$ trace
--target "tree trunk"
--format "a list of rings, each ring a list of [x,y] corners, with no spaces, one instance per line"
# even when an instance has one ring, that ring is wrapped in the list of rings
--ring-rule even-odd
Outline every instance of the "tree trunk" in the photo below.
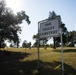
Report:
[[[54,45],[54,49],[56,49],[55,41],[55,37],[53,37]]]
[[[19,43],[17,41],[17,49],[19,47]]]

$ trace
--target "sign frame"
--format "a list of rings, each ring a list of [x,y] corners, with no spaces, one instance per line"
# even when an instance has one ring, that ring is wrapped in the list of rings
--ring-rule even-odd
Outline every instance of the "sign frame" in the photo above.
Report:
[[[59,26],[61,23],[61,21],[60,16],[55,17],[57,18],[50,19],[46,19],[38,22],[38,27],[39,33],[38,31],[40,38],[53,37],[59,36],[59,32],[60,30]],[[54,25],[52,24],[54,23]],[[55,21],[56,22],[54,22],[54,21]]]

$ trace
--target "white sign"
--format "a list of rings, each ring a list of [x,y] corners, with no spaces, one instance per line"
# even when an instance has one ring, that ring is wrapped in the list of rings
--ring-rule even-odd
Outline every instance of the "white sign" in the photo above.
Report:
[[[59,36],[59,31],[60,19],[58,18],[54,18],[56,19],[46,20],[44,23],[44,21],[40,23],[39,34],[40,34],[40,38],[47,37]]]

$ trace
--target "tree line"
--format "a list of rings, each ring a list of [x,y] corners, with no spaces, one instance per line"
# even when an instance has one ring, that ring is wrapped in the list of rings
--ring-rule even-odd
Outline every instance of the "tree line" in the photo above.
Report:
[[[65,34],[62,35],[63,39],[63,46],[66,47],[74,47],[74,44],[76,44],[76,31],[68,31],[67,34],[63,35]],[[55,47],[60,47],[61,45],[61,41],[60,37],[53,37],[53,44],[47,44],[47,43],[49,39],[50,38],[44,38],[40,39],[40,47],[46,47],[44,46],[50,47],[57,48]],[[33,38],[35,41],[36,42],[32,45],[35,47],[37,47],[38,43],[37,38],[38,40],[37,36],[38,38],[38,34],[34,35],[33,34]],[[51,37],[50,40],[52,40]]]

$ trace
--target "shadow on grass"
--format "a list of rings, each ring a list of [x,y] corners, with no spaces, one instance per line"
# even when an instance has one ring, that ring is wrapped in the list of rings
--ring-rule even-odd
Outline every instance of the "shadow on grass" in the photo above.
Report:
[[[19,73],[15,71],[17,71],[21,69],[19,68],[21,65],[21,64],[20,60],[24,58],[29,57],[27,56],[31,54],[24,52],[13,52],[7,51],[3,50],[5,51],[0,51],[0,75],[14,75],[14,73],[15,72],[15,73]],[[17,74],[15,74],[15,75],[19,75]],[[13,71],[14,71],[14,72],[13,72]]]
[[[61,62],[54,61],[53,63],[49,62],[40,62],[42,63],[41,66],[40,74],[38,75],[62,75]],[[69,65],[64,63],[65,71],[64,70],[64,75],[76,75],[76,71],[73,67]]]
[[[16,60],[17,61],[26,57],[29,57],[27,56],[31,54],[24,52],[15,52],[3,50],[4,51],[0,51],[0,61],[6,62],[7,60],[9,62],[14,60],[15,61]]]
[[[64,49],[64,52],[76,52],[76,49]],[[52,50],[55,52],[61,52],[61,50]]]
[[[38,60],[27,61],[27,60],[23,62],[22,62],[19,60],[29,56],[31,54],[26,53],[14,52],[10,52],[10,55],[6,55],[2,57],[0,57],[0,75],[62,75],[61,66],[61,62],[53,61],[55,62],[46,62],[40,61],[40,69],[37,69],[38,62],[36,61]],[[63,75],[76,75],[76,70],[74,68],[67,64],[63,64],[65,65],[65,74]],[[0,54],[2,53],[1,51]]]

